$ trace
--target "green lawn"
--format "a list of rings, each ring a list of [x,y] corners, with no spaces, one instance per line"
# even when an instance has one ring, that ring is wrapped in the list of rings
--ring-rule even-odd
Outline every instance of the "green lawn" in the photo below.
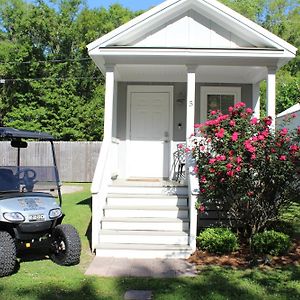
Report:
[[[149,289],[153,291],[155,299],[206,299],[210,300],[227,299],[279,299],[300,299],[300,267],[279,268],[274,270],[261,270],[257,269],[245,270],[236,270],[216,267],[203,269],[197,278],[157,279],[116,278],[110,279],[84,276],[84,272],[92,258],[89,248],[89,242],[86,235],[89,230],[91,213],[89,186],[85,185],[84,191],[76,194],[65,195],[63,207],[64,211],[67,215],[64,222],[73,224],[78,230],[82,239],[83,251],[80,265],[72,267],[62,267],[54,264],[46,258],[38,260],[20,261],[20,268],[16,274],[5,278],[0,278],[0,299],[11,300],[20,299],[24,300],[29,299],[45,300],[58,299],[86,300],[95,299],[122,299],[127,289]],[[294,208],[299,214],[300,208]]]

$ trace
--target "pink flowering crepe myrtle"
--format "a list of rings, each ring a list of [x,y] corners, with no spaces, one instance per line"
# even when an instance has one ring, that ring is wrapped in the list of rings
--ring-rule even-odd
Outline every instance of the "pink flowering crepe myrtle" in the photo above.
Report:
[[[194,172],[198,174],[200,191],[197,206],[200,212],[204,212],[206,204],[212,202],[227,210],[231,221],[239,219],[245,226],[250,235],[265,227],[270,220],[275,220],[278,216],[280,208],[287,204],[287,195],[292,183],[297,190],[299,186],[299,179],[296,166],[300,157],[300,127],[292,134],[286,127],[274,132],[270,128],[272,121],[271,116],[260,119],[253,117],[253,110],[246,107],[245,103],[241,102],[228,109],[228,114],[223,114],[219,111],[212,111],[205,123],[195,125],[196,130],[193,136],[191,150],[196,162]]]

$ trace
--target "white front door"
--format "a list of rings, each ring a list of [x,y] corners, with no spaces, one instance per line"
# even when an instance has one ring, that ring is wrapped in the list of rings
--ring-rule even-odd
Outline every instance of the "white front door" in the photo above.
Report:
[[[128,94],[129,107],[128,122],[129,128],[127,164],[127,177],[164,178],[169,177],[170,155],[171,121],[170,116],[171,96],[170,87],[160,87],[156,92],[154,87],[146,87],[130,86]]]

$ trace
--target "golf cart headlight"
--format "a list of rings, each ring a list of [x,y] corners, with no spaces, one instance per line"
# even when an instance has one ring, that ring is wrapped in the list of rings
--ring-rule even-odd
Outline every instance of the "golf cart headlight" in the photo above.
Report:
[[[21,222],[25,221],[25,218],[21,213],[17,212],[6,212],[8,213],[4,213],[3,216],[6,220],[13,222]]]
[[[50,219],[54,219],[59,217],[63,214],[62,213],[60,208],[55,208],[57,209],[53,209],[49,211],[49,217]]]

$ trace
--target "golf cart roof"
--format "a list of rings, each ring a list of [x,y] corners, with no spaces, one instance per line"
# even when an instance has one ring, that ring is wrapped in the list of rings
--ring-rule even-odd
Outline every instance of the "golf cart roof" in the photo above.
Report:
[[[54,140],[54,137],[51,135],[47,133],[45,133],[34,131],[21,130],[9,127],[0,127],[0,138],[10,138],[8,139],[15,138],[26,138],[31,139],[46,140],[50,140],[48,141]]]

